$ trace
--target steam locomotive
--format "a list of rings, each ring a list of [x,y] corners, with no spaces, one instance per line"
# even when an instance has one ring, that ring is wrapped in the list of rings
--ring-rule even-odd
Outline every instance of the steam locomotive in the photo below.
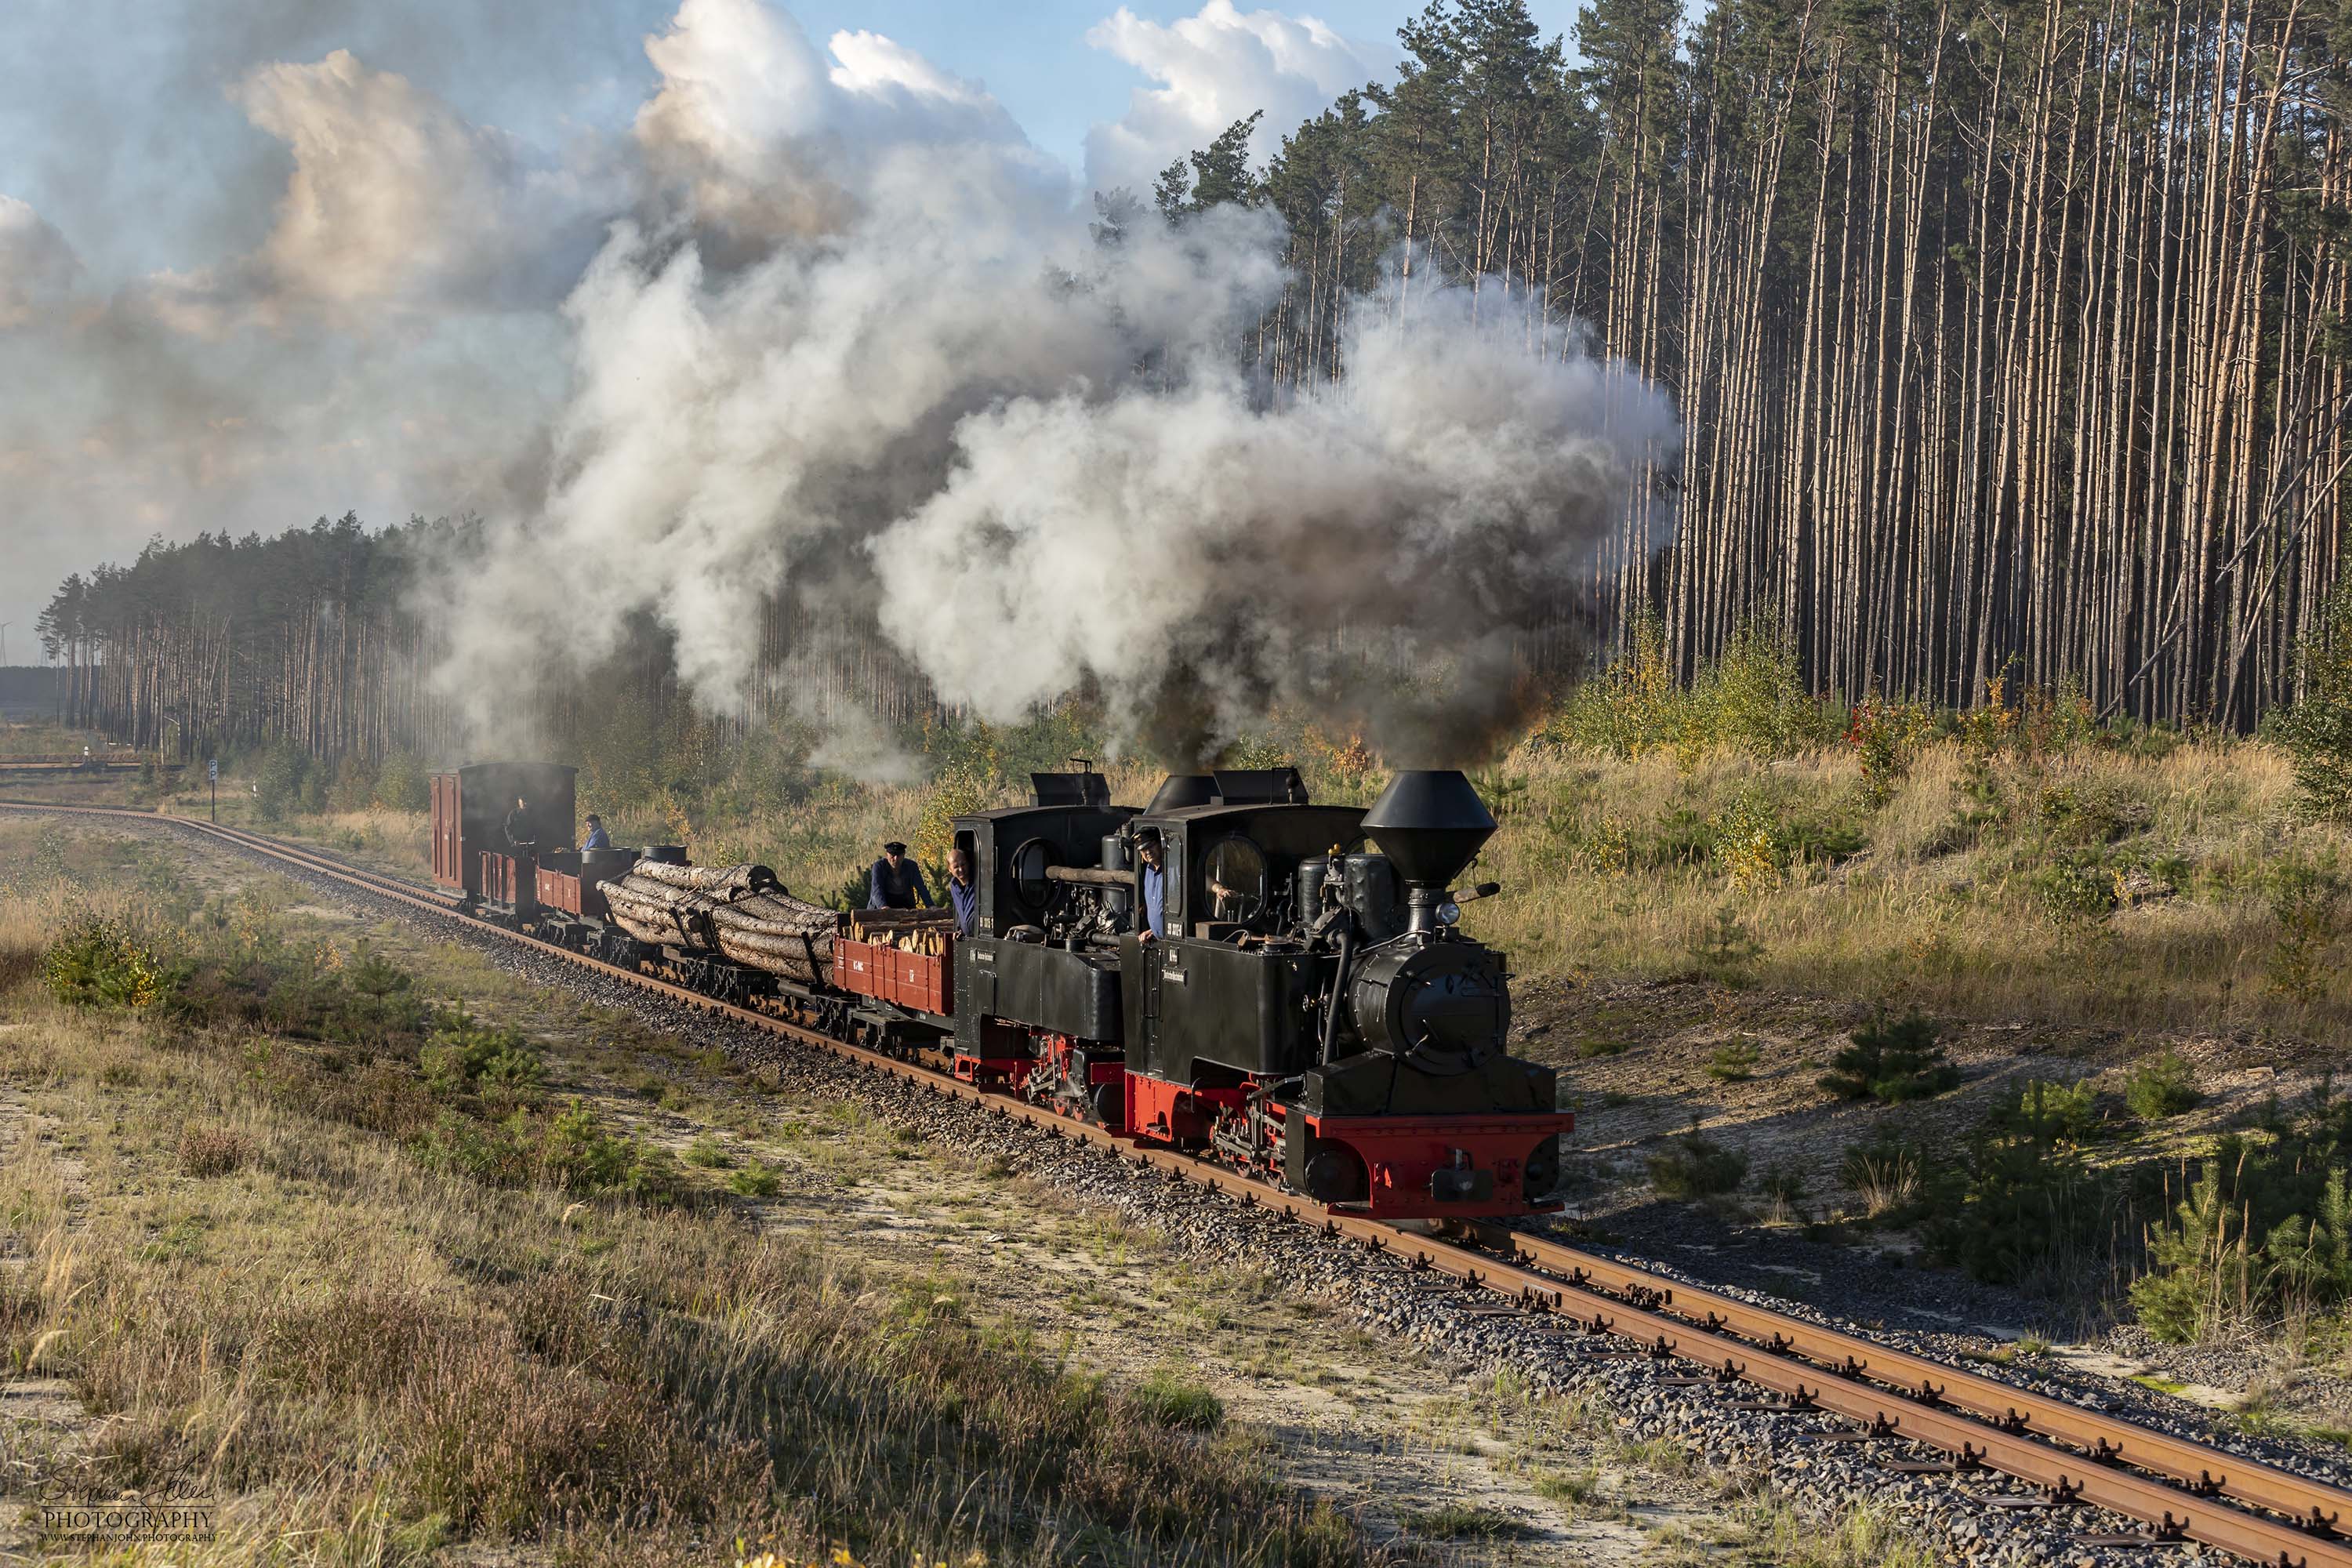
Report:
[[[596,890],[643,856],[678,858],[676,849],[515,852],[500,808],[527,800],[530,841],[570,844],[574,800],[571,769],[550,764],[480,764],[434,780],[435,879],[457,901],[535,936],[674,979],[869,1047],[910,1055],[1135,1140],[1187,1148],[1327,1205],[1385,1219],[1443,1220],[1510,1215],[1542,1210],[1559,1176],[1559,1137],[1574,1121],[1558,1108],[1554,1071],[1507,1054],[1508,977],[1501,954],[1458,931],[1460,904],[1499,889],[1453,890],[1496,825],[1468,780],[1454,770],[1399,772],[1370,808],[1315,805],[1291,767],[1170,776],[1146,808],[1111,805],[1106,778],[1090,771],[1034,774],[1031,803],[954,818],[954,842],[971,857],[980,901],[973,936],[947,933],[911,952],[855,912],[841,915],[828,963],[808,981],[746,967],[682,921],[677,942],[646,942],[614,924]],[[1141,932],[1142,848],[1156,842],[1161,866],[1160,931]]]

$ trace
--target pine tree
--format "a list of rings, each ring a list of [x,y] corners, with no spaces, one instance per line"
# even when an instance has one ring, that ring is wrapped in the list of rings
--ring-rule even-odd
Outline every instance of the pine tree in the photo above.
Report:
[[[1948,1061],[1933,1022],[1916,1011],[1890,1022],[1883,1014],[1850,1034],[1850,1045],[1834,1055],[1820,1084],[1843,1100],[1873,1099],[1890,1104],[1940,1094],[1958,1083],[1958,1068]]]

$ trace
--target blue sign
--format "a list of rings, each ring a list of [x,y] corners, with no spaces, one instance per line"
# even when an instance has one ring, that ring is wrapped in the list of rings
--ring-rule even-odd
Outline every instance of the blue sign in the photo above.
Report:
[[[207,774],[209,783],[217,784],[218,771],[217,758],[207,760]]]

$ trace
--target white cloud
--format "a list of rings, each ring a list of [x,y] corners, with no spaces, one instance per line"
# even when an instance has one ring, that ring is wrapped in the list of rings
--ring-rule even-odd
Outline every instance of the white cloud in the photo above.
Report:
[[[1124,6],[1088,33],[1088,42],[1133,67],[1160,85],[1134,89],[1126,116],[1091,128],[1087,140],[1087,179],[1096,191],[1121,185],[1147,193],[1160,170],[1256,110],[1265,111],[1252,142],[1254,157],[1262,160],[1278,148],[1280,139],[1349,89],[1387,74],[1394,63],[1394,47],[1349,39],[1318,19],[1270,10],[1238,11],[1230,0],[1209,0],[1197,14],[1164,26],[1139,18]]]
[[[62,236],[26,202],[0,195],[0,331],[26,324],[40,314],[63,308],[79,282],[81,269],[74,252]]]
[[[156,317],[178,330],[209,337],[254,322],[277,326],[312,311],[343,325],[363,325],[394,310],[483,309],[550,304],[593,249],[594,227],[618,200],[618,180],[540,164],[501,132],[469,123],[442,100],[397,74],[373,69],[339,49],[312,64],[272,63],[254,69],[230,93],[255,126],[285,142],[295,161],[268,235],[255,251],[215,268],[156,275],[141,291]]]
[[[867,183],[894,150],[910,147],[992,149],[1046,186],[1061,184],[1059,170],[1034,149],[1006,110],[978,84],[949,74],[913,50],[872,31],[836,32],[821,56],[793,17],[756,0],[684,0],[667,32],[648,39],[646,47],[662,85],[635,118],[635,137],[661,207],[683,207],[721,265],[754,259],[776,243],[840,231],[851,222]]]

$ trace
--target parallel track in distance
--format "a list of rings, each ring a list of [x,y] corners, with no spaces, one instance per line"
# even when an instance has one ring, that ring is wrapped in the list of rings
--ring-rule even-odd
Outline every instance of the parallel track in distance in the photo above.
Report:
[[[1504,1297],[1531,1313],[1556,1314],[1582,1331],[1622,1336],[1661,1358],[1683,1359],[1726,1384],[1746,1384],[1771,1391],[1790,1414],[1825,1412],[1863,1423],[1871,1434],[1927,1445],[1950,1456],[1955,1474],[1981,1468],[2040,1487],[2049,1506],[2093,1505],[2144,1522],[2148,1544],[2191,1540],[2274,1568],[2352,1568],[2352,1547],[2336,1531],[2352,1523],[2352,1490],[2258,1462],[1518,1230],[1485,1223],[1457,1226],[1453,1239],[1418,1235],[1301,1198],[1192,1155],[1131,1141],[925,1066],[848,1044],[818,1032],[543,942],[470,914],[416,885],[247,830],[128,808],[0,802],[0,809],[160,822],[490,934],[698,1010],[824,1050],[864,1068],[981,1107],[1056,1137],[1072,1138],[1130,1161]]]

